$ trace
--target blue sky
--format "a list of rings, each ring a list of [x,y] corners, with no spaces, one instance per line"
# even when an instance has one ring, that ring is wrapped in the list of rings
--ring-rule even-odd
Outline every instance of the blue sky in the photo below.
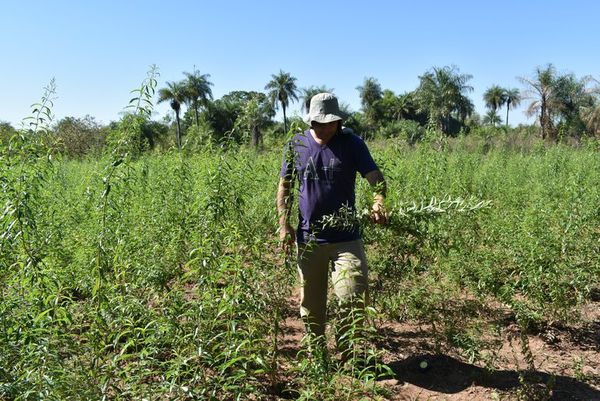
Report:
[[[296,77],[298,88],[321,85],[333,88],[341,101],[358,111],[360,104],[357,88],[367,76],[376,78],[384,89],[391,89],[397,94],[416,89],[419,76],[434,66],[456,65],[462,73],[471,74],[474,90],[470,95],[480,115],[485,112],[481,94],[492,85],[524,89],[517,76],[531,76],[537,66],[553,63],[560,72],[573,72],[578,78],[588,74],[600,79],[600,55],[598,51],[600,3],[595,1],[507,0],[501,2],[457,0],[453,1],[311,1],[174,1],[136,0],[70,1],[64,0],[19,2],[12,0],[0,0],[0,47],[3,56],[0,65],[0,119],[18,127],[22,119],[30,114],[30,105],[39,100],[43,89],[54,76],[57,86],[57,97],[53,110],[57,120],[66,116],[83,117],[88,113],[104,124],[116,120],[131,96],[129,92],[139,86],[151,64],[157,64],[160,73],[159,85],[182,79],[184,71],[192,72],[195,66],[201,73],[210,73],[215,99],[233,90],[262,90],[273,74],[281,69]],[[511,114],[511,123],[528,122],[522,107]],[[157,105],[155,119],[160,119],[170,111],[167,105]],[[291,114],[300,112],[300,103],[291,105]]]

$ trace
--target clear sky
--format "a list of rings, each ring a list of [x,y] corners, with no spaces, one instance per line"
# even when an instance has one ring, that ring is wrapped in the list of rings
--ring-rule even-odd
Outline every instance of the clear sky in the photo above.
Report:
[[[457,66],[461,73],[471,74],[474,90],[470,95],[479,114],[486,113],[481,94],[493,84],[524,90],[517,76],[531,76],[537,66],[553,63],[559,72],[573,72],[578,78],[588,74],[600,79],[600,1],[517,0],[489,1],[482,0],[344,1],[245,1],[71,0],[0,0],[0,119],[19,127],[21,119],[31,114],[30,105],[39,100],[44,88],[54,76],[57,86],[57,97],[53,111],[56,117],[93,115],[101,124],[116,120],[131,96],[129,92],[139,86],[151,64],[159,67],[159,89],[167,82],[184,79],[183,72],[197,70],[210,75],[214,97],[218,98],[233,90],[263,90],[271,75],[281,70],[291,73],[300,88],[316,85],[332,88],[341,100],[356,111],[360,106],[357,88],[367,76],[376,78],[384,89],[390,89],[398,94],[416,89],[419,76],[432,67]],[[528,122],[521,108],[511,114],[511,123]],[[154,109],[159,120],[171,109],[162,103]],[[289,114],[300,113],[300,103],[294,103]]]

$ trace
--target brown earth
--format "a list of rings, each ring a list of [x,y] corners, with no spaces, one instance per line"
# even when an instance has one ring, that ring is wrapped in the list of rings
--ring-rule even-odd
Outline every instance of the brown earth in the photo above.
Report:
[[[388,390],[388,400],[449,400],[453,401],[494,400],[580,400],[587,401],[600,400],[600,295],[596,297],[583,308],[581,322],[575,326],[563,326],[555,325],[528,336],[535,369],[528,371],[526,359],[521,351],[518,329],[509,324],[500,332],[499,345],[493,359],[487,362],[488,368],[481,362],[469,363],[466,358],[450,347],[440,347],[432,333],[431,327],[413,322],[382,322],[378,328],[380,338],[375,345],[382,353],[383,360],[393,371],[394,377],[379,380],[379,385]],[[303,331],[302,323],[293,313],[298,310],[297,293],[289,300],[290,316],[284,322],[279,343],[283,358],[293,361],[299,349]],[[427,369],[423,370],[418,366],[423,360],[428,363]]]

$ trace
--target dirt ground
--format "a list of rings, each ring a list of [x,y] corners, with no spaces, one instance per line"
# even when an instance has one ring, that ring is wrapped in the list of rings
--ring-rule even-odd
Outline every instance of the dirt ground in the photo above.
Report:
[[[407,322],[383,322],[378,329],[381,339],[375,346],[383,353],[383,360],[393,371],[394,377],[380,380],[379,385],[387,389],[390,395],[388,399],[393,401],[408,400],[464,401],[483,400],[580,400],[587,401],[600,400],[600,295],[582,309],[582,322],[576,326],[569,327],[555,326],[528,336],[530,346],[534,359],[535,370],[529,371],[519,344],[518,330],[508,325],[501,334],[501,344],[494,360],[487,364],[493,368],[488,370],[483,363],[468,363],[465,357],[449,348],[443,351],[434,347],[435,341],[428,326]],[[292,314],[285,322],[280,342],[283,352],[292,359],[298,350],[303,331],[301,321]],[[297,296],[290,298],[290,310],[297,310]],[[422,370],[419,366],[423,361],[427,361],[427,368]]]

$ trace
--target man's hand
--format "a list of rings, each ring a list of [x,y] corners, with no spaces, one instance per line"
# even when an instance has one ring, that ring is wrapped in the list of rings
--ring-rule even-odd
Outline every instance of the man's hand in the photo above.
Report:
[[[387,211],[384,206],[383,197],[376,194],[371,213],[371,219],[374,223],[378,224],[383,225],[387,224],[389,220],[389,216]]]
[[[280,245],[285,252],[288,252],[296,241],[296,235],[295,231],[290,224],[286,223],[280,226],[279,233]]]
[[[364,176],[375,191],[374,196],[374,201],[371,213],[371,219],[374,223],[383,225],[388,223],[389,217],[384,205],[384,200],[386,192],[386,183],[382,173],[378,170],[373,170]]]

